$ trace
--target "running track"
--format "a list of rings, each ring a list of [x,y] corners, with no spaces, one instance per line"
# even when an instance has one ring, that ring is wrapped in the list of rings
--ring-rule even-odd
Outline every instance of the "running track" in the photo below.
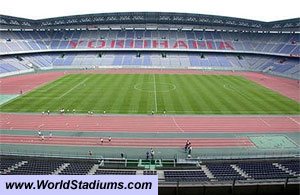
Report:
[[[28,75],[20,75],[12,77],[0,78],[0,94],[19,94],[21,89],[22,89],[23,93],[25,93],[30,91],[36,88],[54,80],[64,75],[64,72],[51,72],[49,73],[30,74]]]
[[[1,129],[21,130],[39,130],[66,131],[83,131],[106,132],[159,132],[196,133],[231,133],[254,132],[300,132],[300,116],[295,116],[270,117],[268,116],[264,117],[256,116],[251,117],[237,116],[195,116],[191,117],[181,116],[103,116],[65,115],[60,115],[18,114],[14,114],[0,113],[0,125]]]
[[[1,143],[12,144],[19,144],[42,145],[52,145],[75,146],[88,146],[111,147],[131,147],[144,148],[157,147],[178,148],[182,148],[184,143],[185,143],[186,139],[175,139],[141,138],[132,138],[134,139],[126,138],[115,138],[110,142],[105,139],[104,143],[100,143],[100,138],[94,138],[72,137],[47,137],[43,140],[37,136],[18,136],[4,135],[0,135]],[[252,147],[255,145],[247,138],[208,138],[204,139],[189,139],[192,144],[193,148],[208,147]]]

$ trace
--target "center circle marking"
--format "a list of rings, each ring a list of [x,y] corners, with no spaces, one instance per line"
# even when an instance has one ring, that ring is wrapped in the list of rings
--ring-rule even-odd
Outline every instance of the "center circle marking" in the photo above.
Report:
[[[176,89],[176,85],[170,83],[166,83],[156,82],[157,83],[151,82],[146,82],[144,83],[138,83],[134,85],[134,89],[141,91],[148,92],[155,92],[154,88],[154,84],[156,86],[155,89],[156,87],[156,92],[169,92]],[[158,89],[158,86],[163,86],[167,89]],[[143,86],[144,85],[146,86]]]

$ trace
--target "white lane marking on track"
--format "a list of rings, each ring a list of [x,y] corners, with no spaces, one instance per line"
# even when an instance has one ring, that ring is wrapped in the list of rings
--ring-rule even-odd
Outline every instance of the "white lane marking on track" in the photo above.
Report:
[[[294,119],[290,117],[288,117],[288,118],[299,125],[300,125],[300,123]]]
[[[177,128],[181,130],[181,132],[184,132],[184,130],[179,126],[174,117],[172,117],[172,119]]]
[[[45,125],[43,124],[42,124],[37,127],[40,128]]]
[[[269,127],[271,127],[271,125],[261,118],[259,118],[263,123]]]

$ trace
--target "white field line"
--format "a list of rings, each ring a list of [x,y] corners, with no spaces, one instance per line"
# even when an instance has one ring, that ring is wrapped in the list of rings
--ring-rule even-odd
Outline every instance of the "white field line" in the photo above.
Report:
[[[250,98],[245,94],[235,88],[231,86],[227,87],[225,84],[224,87],[225,89],[233,91],[237,93],[247,99],[251,101],[252,100],[254,99]]]
[[[155,103],[155,112],[157,112],[157,101],[156,88],[156,83],[155,74],[153,74],[154,76],[153,75],[154,79],[154,89]]]
[[[184,132],[184,130],[179,126],[174,117],[172,117],[172,119],[174,123],[179,130],[181,130],[181,132]]]
[[[271,127],[271,125],[261,118],[259,118],[263,123],[269,127]]]
[[[294,119],[290,117],[288,117],[288,118],[299,125],[300,125],[300,123]]]
[[[85,79],[70,89],[66,92],[64,93],[60,96],[58,97],[61,98],[66,95],[79,86],[88,80],[90,78],[87,78]]]
[[[193,115],[199,115],[194,113],[196,112],[200,112],[202,113],[219,115],[221,114],[215,114],[215,111],[207,110],[195,110],[191,111],[185,110],[186,111],[179,110],[175,111],[171,110],[166,110],[168,114],[169,113],[176,113],[178,112],[185,113]],[[224,114],[225,113],[230,115],[227,116],[233,115],[238,116],[236,115],[245,114],[252,115],[250,111],[237,111],[239,112],[238,114],[234,113],[231,112],[233,111],[221,111],[222,113],[221,115]],[[121,111],[127,111],[133,113],[137,113],[140,111],[136,110],[106,110],[106,113],[112,112],[115,114]],[[269,115],[262,111],[260,112],[256,112],[256,114],[261,115],[267,116],[271,116],[273,115]],[[19,109],[14,108],[12,109],[5,109],[8,111],[15,112],[19,112]],[[96,112],[98,112],[103,113],[103,109],[94,109],[91,111]],[[274,113],[283,115],[282,116],[282,117],[287,115],[285,115],[281,113],[283,112],[282,111],[271,111]],[[82,112],[86,112],[89,110],[76,109],[76,111]],[[151,110],[149,111],[144,111],[147,113],[151,112]],[[297,120],[296,123],[300,125],[300,124]],[[206,114],[202,114],[200,115],[204,115]],[[222,115],[224,116],[226,116],[226,115]],[[55,98],[50,98],[53,99]]]
[[[62,80],[61,82],[57,82],[56,84],[51,86],[51,87],[44,89],[40,90],[44,92],[45,92],[53,88],[62,83],[63,83]]]

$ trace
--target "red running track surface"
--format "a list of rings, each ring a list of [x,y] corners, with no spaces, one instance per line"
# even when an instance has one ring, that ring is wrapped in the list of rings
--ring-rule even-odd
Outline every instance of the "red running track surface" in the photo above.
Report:
[[[14,114],[0,113],[0,128],[3,129],[26,130],[35,130],[70,131],[83,131],[106,132],[147,132],[162,133],[166,132],[193,133],[231,133],[254,132],[260,133],[269,132],[300,132],[300,116],[268,116],[264,117],[254,116],[200,116],[189,117],[181,116],[119,116],[102,116],[96,115],[92,116],[78,115],[52,115]]]
[[[0,94],[19,94],[21,89],[22,90],[24,94],[25,93],[56,79],[64,75],[64,72],[52,72],[48,73],[43,73],[24,75],[20,75],[11,77],[1,78],[0,79]]]
[[[88,146],[111,147],[128,147],[149,148],[151,147],[156,148],[160,147],[171,148],[183,148],[187,139],[183,139],[149,138],[113,138],[111,142],[106,139],[103,144],[100,142],[100,138],[74,137],[46,137],[43,141],[41,137],[35,136],[18,136],[4,135],[0,135],[0,143],[11,144],[43,145],[76,146]],[[210,147],[254,147],[254,144],[247,138],[208,138],[202,139],[189,139],[193,148]]]

